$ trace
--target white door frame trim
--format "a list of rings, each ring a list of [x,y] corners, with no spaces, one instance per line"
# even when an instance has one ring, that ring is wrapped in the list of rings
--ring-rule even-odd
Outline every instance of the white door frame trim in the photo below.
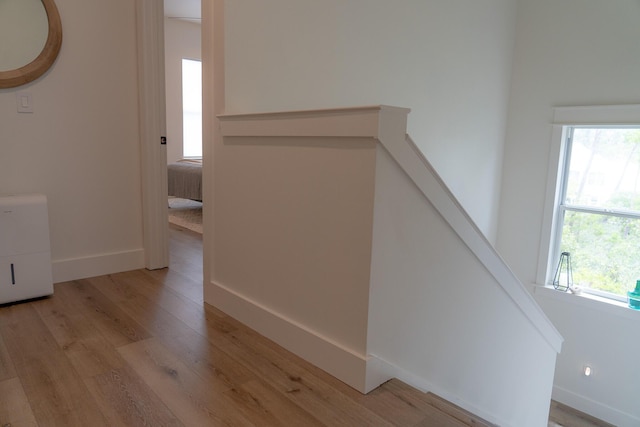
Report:
[[[166,145],[160,144],[160,138],[166,135],[166,121],[164,59],[164,0],[136,0],[139,89],[139,104],[141,151],[143,241],[145,253],[145,268],[156,269],[167,267],[169,263],[168,247],[167,176],[167,158]],[[202,52],[203,74],[203,220],[204,224],[203,245],[204,283],[210,282],[211,274],[209,261],[213,253],[213,152],[214,142],[221,138],[216,116],[223,113],[225,105],[224,54],[224,0],[202,0]]]
[[[225,31],[224,22],[225,0],[202,0],[202,53],[203,75],[203,227],[203,284],[204,300],[208,301],[209,284],[213,279],[212,262],[214,254],[214,173],[213,169],[214,161],[214,147],[222,138],[217,116],[224,113],[225,107]]]
[[[167,158],[166,145],[160,141],[166,136],[166,125],[164,55],[164,0],[136,0],[138,64],[139,108],[141,163],[143,242],[145,257],[145,267],[149,270],[167,267],[169,263],[168,247],[167,174]]]

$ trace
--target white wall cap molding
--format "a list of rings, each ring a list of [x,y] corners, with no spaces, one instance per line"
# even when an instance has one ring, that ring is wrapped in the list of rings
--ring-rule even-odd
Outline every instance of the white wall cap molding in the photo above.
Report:
[[[218,115],[222,135],[226,137],[242,136],[246,137],[257,136],[304,137],[364,137],[379,138],[381,129],[380,123],[381,115],[405,116],[405,121],[410,109],[383,105],[346,108],[309,110],[282,112],[272,112],[245,114],[226,114]]]
[[[297,118],[309,116],[321,116],[326,117],[338,115],[360,114],[369,112],[392,111],[401,112],[407,114],[412,110],[408,108],[381,104],[377,105],[372,105],[316,109],[285,111],[271,111],[251,113],[224,113],[217,116],[219,119],[230,120],[262,119],[269,120],[282,117],[289,118]]]

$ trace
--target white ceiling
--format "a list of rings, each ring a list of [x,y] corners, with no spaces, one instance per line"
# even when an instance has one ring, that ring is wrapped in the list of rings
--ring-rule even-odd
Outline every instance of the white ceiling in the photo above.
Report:
[[[164,0],[164,8],[166,17],[191,20],[200,20],[201,16],[201,0]]]

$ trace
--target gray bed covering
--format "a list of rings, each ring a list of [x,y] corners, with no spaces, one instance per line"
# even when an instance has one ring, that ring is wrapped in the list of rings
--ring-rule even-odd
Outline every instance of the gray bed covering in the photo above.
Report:
[[[185,159],[168,165],[168,192],[169,196],[202,201],[202,162],[189,159]]]

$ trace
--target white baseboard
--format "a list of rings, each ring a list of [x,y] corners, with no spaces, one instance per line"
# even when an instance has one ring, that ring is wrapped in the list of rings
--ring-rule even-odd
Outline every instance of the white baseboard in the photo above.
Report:
[[[391,378],[385,371],[386,366],[378,361],[375,357],[361,355],[337,343],[315,331],[223,285],[212,281],[205,291],[205,302],[214,306],[295,354],[363,393],[367,393]]]
[[[85,278],[144,268],[144,249],[137,249],[126,251],[118,252],[68,259],[52,261],[53,279],[54,283],[58,283]]]
[[[507,425],[506,423],[492,415],[487,413],[476,406],[472,405],[433,383],[427,380],[401,368],[380,358],[376,357],[379,363],[385,366],[382,370],[392,378],[396,378],[413,387],[425,393],[432,393],[489,422],[500,426]]]
[[[554,385],[552,395],[553,399],[563,404],[592,416],[619,427],[631,427],[640,426],[640,418],[604,404],[590,399],[586,397]]]

